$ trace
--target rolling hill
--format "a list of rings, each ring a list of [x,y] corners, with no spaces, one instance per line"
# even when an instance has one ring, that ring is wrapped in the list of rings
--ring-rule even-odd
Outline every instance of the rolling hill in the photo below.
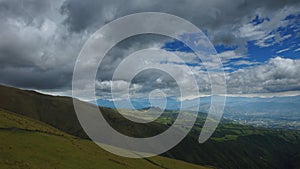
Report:
[[[20,115],[0,109],[0,168],[10,168],[35,169],[42,168],[47,169],[60,168],[64,169],[69,168],[75,169],[90,168],[97,168],[134,169],[134,168],[138,169],[142,167],[146,169],[164,169],[169,168],[180,169],[184,168],[191,169],[202,169],[209,168],[159,156],[145,159],[131,159],[119,157],[104,151],[91,141],[78,138],[65,133],[49,125],[39,121]]]
[[[263,98],[257,97],[240,97],[226,96],[226,103],[223,116],[228,119],[255,126],[259,126],[273,128],[281,128],[300,129],[300,96],[292,96],[270,97]],[[189,100],[179,101],[173,98],[166,98],[166,110],[180,110],[181,103],[183,103],[184,107],[181,108],[184,110],[191,110],[198,104],[198,100],[200,102],[199,111],[202,112],[208,112],[211,102],[211,97],[208,96],[206,97],[197,98]],[[137,109],[142,109],[147,108],[151,106],[158,107],[164,107],[164,99],[157,98],[152,100],[153,106],[148,99],[144,99],[130,98],[131,104]],[[115,100],[115,101],[103,99],[98,99],[94,104],[105,107],[115,108],[115,103],[120,107],[117,108],[124,109],[132,109],[126,100]]]
[[[200,113],[196,123],[189,135],[180,143],[172,149],[162,155],[164,156],[197,164],[213,166],[221,168],[300,168],[300,132],[295,130],[259,128],[255,127],[237,124],[228,120],[223,120],[217,129],[212,138],[203,144],[198,144],[198,137],[206,115]],[[65,97],[58,97],[45,95],[31,91],[26,91],[9,87],[0,86],[0,108],[12,112],[43,122],[64,132],[81,138],[88,139],[81,127],[76,117],[71,98]],[[133,123],[123,117],[113,109],[107,108],[100,108],[104,116],[111,125],[113,127],[120,132],[129,136],[140,137],[148,137],[160,133],[168,128],[177,116],[177,111],[171,111],[164,113],[162,117],[153,122],[147,124]]]

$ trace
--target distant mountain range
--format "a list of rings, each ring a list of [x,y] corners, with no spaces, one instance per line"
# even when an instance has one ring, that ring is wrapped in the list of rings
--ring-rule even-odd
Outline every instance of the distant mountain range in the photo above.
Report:
[[[165,102],[165,100],[163,99],[151,99],[151,102],[149,99],[145,99],[141,98],[142,99],[134,98],[130,100],[130,102],[132,105],[131,107],[130,103],[129,105],[127,100],[118,100],[114,101],[102,99],[98,99],[96,102],[98,106],[106,107],[111,108],[115,108],[117,107],[121,109],[143,109],[151,107],[155,107],[164,108],[163,102],[164,104]],[[180,108],[180,101],[179,103],[176,99],[168,97],[169,98],[166,98],[166,105],[165,109],[170,110],[179,110]]]
[[[72,98],[66,97],[50,96],[31,91],[27,91],[8,87],[0,85],[0,155],[0,168],[45,168],[45,166],[49,168],[139,168],[189,168],[202,168],[202,166],[210,166],[227,169],[236,168],[247,168],[251,169],[262,168],[291,168],[296,169],[300,167],[300,131],[294,130],[262,128],[238,124],[230,120],[222,120],[217,129],[209,140],[203,144],[199,144],[198,138],[207,114],[200,113],[190,133],[176,146],[162,155],[169,158],[158,157],[143,159],[139,159],[135,161],[118,157],[110,154],[97,147],[87,140],[88,138],[80,125],[73,107],[73,102]],[[177,111],[168,111],[156,120],[147,124],[139,123],[135,123],[130,121],[113,109],[100,107],[102,114],[110,125],[119,132],[131,137],[143,138],[153,136],[163,132],[170,127],[176,118],[178,113]],[[197,166],[179,161],[178,160],[182,160],[188,162],[203,165]],[[92,106],[91,104],[80,102],[86,106]],[[182,127],[186,127],[183,122]],[[176,161],[168,158],[177,159]]]
[[[247,113],[300,113],[300,96],[291,96],[287,97],[274,97],[270,98],[248,97],[226,97],[226,103],[225,112],[228,113],[242,112]],[[167,101],[165,109],[168,110],[180,110],[180,104],[184,102],[185,107],[183,107],[184,110],[188,110],[192,107],[196,105],[197,101],[200,100],[200,107],[199,111],[203,112],[207,112],[211,101],[211,97],[203,97],[190,100],[186,100],[181,102],[171,97],[166,98]],[[134,98],[129,100],[135,109],[143,109],[149,107],[158,107],[163,108],[162,102],[164,102],[164,99],[151,99],[151,101],[154,105],[150,103],[150,99],[142,99]],[[116,108],[115,104],[119,105],[118,108],[125,109],[132,109],[127,100],[114,100],[116,101],[102,99],[98,99],[96,102],[97,105],[100,106],[112,108]]]
[[[300,103],[300,96],[294,96],[272,97],[268,98],[252,97],[237,97],[227,96],[226,99],[226,105],[230,107],[240,106],[240,104],[246,105],[248,104],[250,105],[254,103],[256,104],[259,103],[264,103],[258,107],[256,106],[251,108],[258,109],[262,108],[260,107],[264,107],[271,108],[268,106],[277,106],[272,104],[272,103],[281,104],[276,107],[283,106],[282,109],[291,108],[295,105]],[[106,107],[115,108],[114,102],[116,102],[123,106],[119,108],[130,108],[130,106],[126,105],[126,101],[125,99],[121,100],[116,100],[114,101],[106,99],[99,99],[95,102],[100,106],[100,105]],[[145,108],[151,106],[150,100],[149,99],[139,98],[131,98],[130,100],[132,105],[137,109],[140,109]],[[167,103],[167,109],[178,109],[180,108],[180,104],[181,102],[176,99],[171,97],[166,97]],[[188,103],[192,105],[194,103],[198,100],[200,100],[201,106],[205,104],[210,103],[211,99],[211,97],[203,97],[199,98],[182,101],[183,102]],[[162,104],[160,103],[166,99],[163,98],[161,99],[151,99],[152,103],[154,101],[156,105]],[[294,108],[295,111],[298,108]],[[264,104],[267,103],[267,105]]]
[[[269,98],[251,97],[227,97],[223,117],[226,118],[244,123],[270,127],[280,127],[295,128],[300,129],[300,96],[287,96],[285,97],[273,97]],[[140,99],[134,98],[130,100],[132,105],[132,106],[128,104],[128,101],[124,100],[118,100],[114,101],[102,99],[97,100],[96,103],[99,106],[107,107],[112,108],[116,108],[115,104],[121,109],[144,109],[150,107],[157,107],[164,108],[163,104],[165,101],[164,99],[151,99],[151,101],[148,99]],[[173,98],[169,97],[166,100],[165,110],[180,110],[180,105],[183,104],[182,110],[190,110],[198,103],[196,102],[200,100],[199,112],[208,112],[210,105],[211,97],[203,97],[190,100],[186,100],[181,102]]]

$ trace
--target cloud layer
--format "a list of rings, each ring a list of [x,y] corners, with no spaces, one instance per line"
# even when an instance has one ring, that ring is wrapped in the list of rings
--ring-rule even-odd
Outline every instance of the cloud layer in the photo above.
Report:
[[[250,61],[247,52],[249,42],[253,42],[257,47],[264,48],[280,43],[287,39],[291,38],[292,34],[280,34],[276,30],[292,26],[297,27],[294,23],[296,19],[285,19],[290,16],[299,14],[300,4],[299,0],[273,0],[261,1],[257,0],[201,1],[196,0],[184,1],[179,0],[151,1],[141,1],[135,0],[129,1],[107,0],[41,0],[0,0],[0,40],[0,83],[9,85],[46,91],[55,91],[59,90],[63,93],[69,91],[71,87],[72,74],[77,55],[87,39],[91,34],[105,24],[115,19],[128,14],[150,11],[170,13],[188,20],[196,25],[206,32],[213,44],[235,48],[221,52],[220,56],[227,72],[228,92],[232,94],[280,92],[300,90],[300,79],[297,75],[300,63],[299,58],[286,58],[282,56],[268,56],[268,60],[263,62],[255,61]],[[105,58],[98,71],[98,81],[96,85],[100,96],[109,94],[109,86],[113,83],[118,84],[121,92],[124,83],[130,83],[124,79],[117,81],[111,81],[112,74],[120,62],[128,55],[134,51],[151,47],[162,47],[170,38],[153,35],[141,35],[124,40],[112,49]],[[164,74],[149,72],[145,72],[135,78],[132,90],[136,90],[140,92],[148,92],[152,89],[163,87],[165,91],[178,91],[173,79]],[[189,62],[197,77],[201,92],[205,93],[210,91],[209,79],[200,63],[198,66],[192,53],[181,51],[165,51],[175,53]],[[288,48],[281,48],[276,52],[280,55],[289,50]],[[295,53],[300,50],[295,49]]]

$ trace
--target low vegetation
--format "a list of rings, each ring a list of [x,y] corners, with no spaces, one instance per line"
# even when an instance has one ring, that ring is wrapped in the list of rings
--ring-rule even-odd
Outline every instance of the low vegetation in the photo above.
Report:
[[[78,138],[60,131],[46,124],[11,112],[0,110],[0,168],[41,169],[39,168],[48,169],[59,168],[64,169],[71,168],[69,169],[96,168],[94,169],[104,168],[125,169],[156,168],[160,169],[165,168],[169,168],[180,169],[184,168],[191,169],[201,169],[208,168],[176,160],[158,156],[156,157],[145,159],[132,159],[119,157],[103,150],[91,141]]]
[[[227,120],[223,120],[217,129],[212,138],[203,144],[198,144],[198,137],[207,114],[199,113],[196,123],[189,135],[179,144],[172,149],[162,155],[166,157],[206,166],[214,166],[220,168],[300,168],[300,131],[292,130],[260,128],[238,124]],[[34,133],[22,130],[2,131],[7,134],[3,138],[10,139],[3,142],[5,143],[14,142],[10,140],[20,141],[20,146],[22,140],[30,139],[30,137],[47,137],[64,139],[70,137],[72,137],[68,140],[73,140],[80,144],[93,144],[89,141],[80,139],[88,139],[80,125],[75,114],[71,98],[49,96],[30,91],[26,91],[0,86],[0,108],[18,114],[40,121],[48,125],[49,129],[43,129],[43,126],[36,127],[36,130],[44,131]],[[125,118],[113,109],[107,108],[100,108],[102,113],[112,127],[120,132],[129,136],[140,137],[147,137],[155,135],[164,131],[172,124],[177,115],[177,111],[171,111],[164,113],[162,117],[150,123],[144,124],[131,122]],[[165,158],[159,161],[154,162],[161,164],[166,168],[175,168],[168,163],[169,167],[162,162],[170,160]],[[111,157],[111,154],[102,152],[100,148],[94,146],[93,151],[101,151],[104,156]],[[134,166],[129,159],[119,162],[124,163],[132,167]],[[55,135],[49,135],[50,128],[58,133]],[[15,136],[8,137],[8,132],[16,132]],[[58,142],[52,146],[59,146],[60,142]],[[33,152],[39,152],[43,149],[37,149]],[[67,157],[68,153],[62,152],[61,154],[67,154],[63,158]],[[40,141],[41,146],[47,144]],[[153,159],[159,159],[163,157],[157,157]],[[23,136],[27,133],[29,137]],[[74,155],[69,151],[70,156]],[[31,130],[29,125],[26,127]],[[85,158],[94,158],[88,156]],[[79,150],[77,155],[80,156]],[[125,165],[120,167],[126,168]],[[54,151],[55,148],[49,150]],[[183,122],[182,127],[185,127]],[[57,132],[54,128],[58,129]]]

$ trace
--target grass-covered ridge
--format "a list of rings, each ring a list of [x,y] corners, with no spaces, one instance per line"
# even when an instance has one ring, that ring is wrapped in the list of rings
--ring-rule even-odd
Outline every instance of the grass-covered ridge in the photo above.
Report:
[[[223,120],[215,132],[212,138],[203,144],[198,144],[198,139],[206,114],[199,113],[198,120],[189,135],[179,144],[164,154],[162,155],[168,157],[202,165],[215,166],[221,168],[278,168],[300,168],[300,131],[290,130],[279,130],[263,128],[259,128],[237,124],[230,121]],[[35,92],[0,86],[0,108],[38,120],[69,134],[82,138],[87,138],[80,125],[75,114],[71,98],[65,97],[59,97],[44,95]],[[103,114],[112,127],[120,132],[129,136],[140,137],[147,137],[155,135],[164,131],[171,125],[174,118],[176,118],[176,112],[171,111],[166,113],[156,121],[146,124],[133,123],[123,117],[113,109],[105,108],[101,108]]]
[[[73,168],[71,169],[93,168],[97,169],[101,168],[132,169],[137,168],[153,169],[170,168],[179,169],[186,168],[197,169],[208,168],[176,160],[158,156],[156,157],[145,159],[130,159],[117,156],[103,150],[89,140],[84,140],[70,135],[60,131],[46,124],[36,120],[3,110],[0,110],[0,168],[41,169],[39,168],[48,169],[59,168],[64,169]]]

